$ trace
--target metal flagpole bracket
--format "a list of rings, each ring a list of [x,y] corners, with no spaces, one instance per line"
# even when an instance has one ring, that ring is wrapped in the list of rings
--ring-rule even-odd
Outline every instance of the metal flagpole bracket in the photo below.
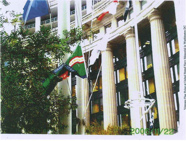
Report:
[[[144,98],[141,98],[137,99],[130,99],[126,101],[125,100],[125,104],[124,108],[131,109],[129,108],[137,107],[135,106],[141,107],[147,109],[144,111],[144,115],[145,114],[151,109],[155,102],[155,100],[154,99]]]
[[[149,114],[151,109],[155,103],[155,100],[154,99],[144,98],[140,98],[138,99],[130,99],[126,101],[125,100],[125,104],[124,108],[131,109],[129,108],[139,107],[139,108],[141,107],[144,111],[142,115],[141,116],[140,121],[143,120],[144,120],[145,116],[149,111]],[[153,112],[151,119],[149,120],[151,124],[151,126],[153,126],[154,114]]]

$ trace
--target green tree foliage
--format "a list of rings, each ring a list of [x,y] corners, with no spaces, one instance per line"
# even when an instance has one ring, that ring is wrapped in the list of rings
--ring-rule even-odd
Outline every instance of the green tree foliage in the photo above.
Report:
[[[43,81],[47,78],[53,69],[53,64],[57,64],[57,62],[63,58],[64,54],[70,52],[69,43],[69,38],[61,40],[56,34],[51,34],[50,28],[42,27],[40,31],[30,35],[28,31],[21,28],[19,30],[12,32],[9,36],[6,32],[2,32],[1,39],[2,47],[1,49],[2,53],[1,74],[2,72],[1,85],[1,123],[2,133],[46,133],[50,130],[53,133],[58,133],[58,131],[63,129],[68,126],[61,122],[61,118],[65,117],[69,112],[70,108],[76,108],[78,105],[71,104],[76,98],[72,99],[69,97],[64,97],[63,95],[59,95],[55,90],[49,95],[45,95],[45,90],[42,85]]]

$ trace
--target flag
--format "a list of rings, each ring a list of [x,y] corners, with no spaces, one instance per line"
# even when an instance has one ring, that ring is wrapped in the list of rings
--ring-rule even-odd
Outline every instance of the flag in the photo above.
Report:
[[[73,74],[77,74],[77,71],[76,71],[72,68],[66,64],[64,62],[63,64],[58,67],[58,68],[53,71],[53,73],[57,76],[59,77],[57,78],[62,78],[62,80],[67,79],[65,78],[69,77],[70,72],[75,73]]]
[[[46,91],[45,94],[48,94],[46,95],[50,94],[55,87],[59,81],[63,80],[61,79],[59,79],[56,75],[52,73],[53,74],[49,74],[51,75],[43,82],[43,86]]]
[[[127,7],[126,6],[125,11],[123,16],[124,20],[124,23],[126,21],[128,13],[129,13],[129,8]]]
[[[67,60],[65,63],[67,65],[73,69],[73,70],[77,71],[77,75],[82,78],[86,78],[86,72],[84,62],[84,58],[82,53],[82,49],[81,48],[80,43],[79,43],[76,48],[75,50]]]
[[[97,59],[98,59],[100,54],[100,50],[97,48],[93,49],[93,50],[91,54],[90,61],[89,65],[93,65]]]
[[[106,14],[110,12],[108,11],[104,12],[96,19],[99,21],[101,21]]]
[[[126,21],[129,11],[129,10],[132,6],[132,2],[133,1],[129,0],[125,9],[124,16],[123,14],[124,23]]]
[[[98,45],[96,45],[98,46],[94,48],[89,59],[90,60],[90,64],[88,65],[93,65],[95,62],[97,58],[98,60],[99,56],[99,55],[101,51],[105,51],[107,47],[108,40],[109,34],[107,34],[109,33],[105,34],[103,38],[101,39],[103,40],[100,40]]]
[[[27,21],[34,18],[46,15],[50,14],[49,13],[49,6],[47,0],[27,0],[27,1],[23,9],[24,10],[23,15],[23,19],[26,24],[26,20]]]
[[[50,94],[57,84],[59,82],[66,79],[68,77],[69,77],[70,72],[75,73],[73,74],[77,74],[77,71],[76,71],[72,68],[64,63],[61,65],[51,73],[47,79],[43,82],[43,87],[45,88],[46,92],[46,94]]]
[[[117,10],[118,2],[117,0],[113,0],[111,4],[104,10],[106,12],[104,12],[99,16],[98,16],[97,20],[100,21],[102,20],[105,15],[109,13],[113,15],[115,15]]]

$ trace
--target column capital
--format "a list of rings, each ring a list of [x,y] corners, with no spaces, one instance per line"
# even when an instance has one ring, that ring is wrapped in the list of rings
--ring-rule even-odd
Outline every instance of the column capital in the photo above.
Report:
[[[158,10],[154,8],[153,10],[148,16],[149,21],[151,22],[156,19],[161,19],[161,15],[159,11],[160,10]]]
[[[129,28],[125,31],[123,35],[124,35],[124,36],[127,41],[127,38],[131,37],[135,37],[134,29],[135,28],[131,27]]]
[[[107,43],[107,49],[105,50],[109,51],[112,51],[112,45],[109,43]]]
[[[107,43],[107,47],[106,50],[102,50],[101,53],[106,52],[104,51],[108,51],[112,52],[112,48],[110,47],[112,47],[110,43]]]

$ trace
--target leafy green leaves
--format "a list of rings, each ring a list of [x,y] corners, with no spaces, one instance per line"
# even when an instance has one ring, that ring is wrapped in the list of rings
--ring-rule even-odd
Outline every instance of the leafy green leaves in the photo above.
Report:
[[[68,126],[60,121],[68,114],[71,108],[76,109],[77,105],[72,103],[76,98],[65,97],[62,95],[58,95],[58,92],[54,90],[49,96],[45,95],[45,90],[42,85],[43,81],[47,78],[58,62],[59,60],[63,58],[64,54],[70,52],[69,46],[71,37],[65,39],[61,39],[55,34],[51,33],[50,29],[46,27],[41,27],[40,31],[33,34],[29,34],[29,31],[22,28],[7,35],[6,32],[2,32],[2,49],[1,47],[2,55],[2,61],[1,65],[2,75],[2,98],[1,96],[2,104],[2,133],[47,133],[49,130],[53,133],[58,133],[62,130]]]

